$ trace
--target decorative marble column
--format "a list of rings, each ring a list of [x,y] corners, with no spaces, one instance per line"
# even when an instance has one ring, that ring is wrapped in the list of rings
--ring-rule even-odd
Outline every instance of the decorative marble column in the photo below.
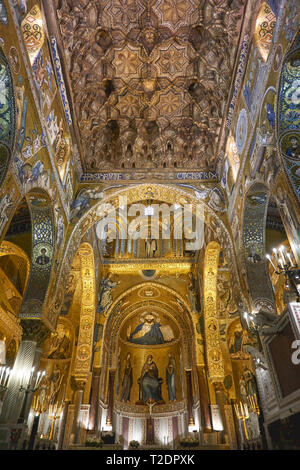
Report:
[[[200,395],[200,400],[201,414],[202,422],[204,426],[203,432],[204,430],[204,432],[212,430],[212,426],[209,407],[209,397],[207,385],[206,380],[206,375],[205,368],[202,366],[197,366]]]
[[[26,423],[27,422],[30,411],[31,406],[33,397],[33,393],[31,392],[29,392],[26,402],[25,406],[24,415],[24,423]],[[36,374],[39,368],[40,360],[40,359],[42,351],[42,348],[40,344],[36,346],[35,355],[33,363],[33,366],[35,369]]]
[[[114,384],[115,374],[115,370],[110,370],[109,373],[108,392],[108,408],[107,413],[106,424],[108,427],[112,427],[113,413]]]
[[[60,425],[59,436],[58,441],[57,450],[59,450],[63,449],[63,445],[65,434],[67,419],[69,406],[70,402],[69,400],[65,400],[65,404],[64,404],[62,416]]]
[[[44,341],[50,334],[50,330],[39,320],[22,320],[21,325],[23,329],[23,335],[11,375],[8,384],[7,394],[4,401],[0,418],[0,423],[17,423],[25,397],[24,392],[20,392],[21,383],[23,378],[22,386],[26,387],[28,384],[30,373],[33,366],[38,367],[40,359],[41,347]],[[26,413],[30,408],[31,403],[29,399],[26,405],[25,417],[26,419]],[[24,379],[23,377],[24,371],[25,372]]]
[[[190,426],[194,426],[195,424],[193,414],[193,400],[192,385],[192,381],[191,370],[186,370],[186,376],[187,392],[188,412],[188,425]]]
[[[40,418],[40,414],[34,416],[33,424],[32,425],[30,437],[28,446],[28,450],[33,450],[34,448],[35,439],[36,437],[39,425]]]
[[[9,449],[11,446],[11,433],[12,429],[18,429],[19,437],[19,441],[14,443],[14,447],[18,448],[19,443],[22,441],[24,432],[27,426],[26,423],[31,404],[32,397],[32,393],[27,393],[21,389],[21,384],[24,390],[28,386],[31,375],[32,367],[38,367],[39,363],[41,347],[44,341],[50,334],[49,328],[40,320],[24,319],[20,322],[23,330],[23,335],[22,339],[8,384],[8,388],[3,405],[0,420],[0,449]]]
[[[99,368],[94,368],[92,381],[90,405],[91,405],[90,411],[89,422],[89,430],[96,430],[97,426],[98,405],[99,401],[99,393],[100,379],[100,375],[101,369]]]
[[[79,444],[80,442],[80,412],[83,399],[84,388],[85,386],[85,382],[80,382],[76,381],[77,389],[75,393],[75,400],[74,412],[72,428],[70,440],[71,445],[72,444]]]
[[[223,430],[220,434],[221,436],[221,442],[224,443],[226,442],[225,435],[228,434],[227,429],[226,419],[225,412],[225,402],[226,402],[223,383],[221,382],[214,382],[214,386],[216,398],[216,401],[219,408],[220,415],[222,420]]]

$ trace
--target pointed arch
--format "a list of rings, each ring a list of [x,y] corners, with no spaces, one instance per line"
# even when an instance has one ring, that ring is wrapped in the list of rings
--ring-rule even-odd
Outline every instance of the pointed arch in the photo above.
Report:
[[[33,190],[26,195],[26,199],[29,207],[32,225],[32,254],[30,274],[22,305],[20,310],[19,317],[23,319],[39,319],[43,318],[47,323],[52,320],[48,316],[47,312],[43,313],[44,302],[50,281],[55,248],[54,225],[54,216],[51,201],[47,193],[41,190],[37,191]]]
[[[151,188],[152,195],[152,199],[170,204],[190,204],[191,210],[196,211],[200,207],[200,213],[203,218],[204,222],[212,227],[217,238],[224,249],[228,263],[232,265],[232,273],[235,285],[235,289],[238,293],[240,301],[246,306],[248,303],[243,294],[236,262],[235,251],[231,233],[226,224],[222,219],[199,194],[196,187],[191,186],[192,190],[188,191],[171,185],[153,184],[142,184],[138,185],[134,185],[128,188],[115,189],[105,194],[101,201],[97,203],[86,212],[74,226],[66,245],[66,247],[59,272],[56,280],[56,284],[53,288],[52,301],[48,309],[52,311],[53,316],[58,315],[63,296],[62,292],[64,280],[66,280],[70,269],[71,262],[76,252],[85,233],[102,219],[107,216],[108,212],[107,207],[113,208],[118,207],[119,201],[123,196],[127,197],[127,205],[146,200]]]
[[[268,272],[268,265],[265,256],[265,233],[266,221],[269,197],[269,191],[266,185],[262,183],[254,183],[249,189],[245,196],[243,219],[243,232],[242,232],[245,268],[253,309],[258,310],[263,307],[272,311],[275,311],[274,297],[271,283]]]

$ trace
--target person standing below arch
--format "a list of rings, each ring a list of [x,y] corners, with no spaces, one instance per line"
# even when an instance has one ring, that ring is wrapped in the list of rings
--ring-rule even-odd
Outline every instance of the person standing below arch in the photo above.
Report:
[[[130,394],[133,381],[132,372],[131,359],[131,355],[129,352],[126,357],[126,361],[123,378],[122,384],[121,399],[122,402],[130,402]]]
[[[175,374],[176,370],[176,364],[175,359],[170,353],[169,355],[169,361],[166,370],[166,379],[168,391],[169,401],[175,401],[176,399],[176,378]]]

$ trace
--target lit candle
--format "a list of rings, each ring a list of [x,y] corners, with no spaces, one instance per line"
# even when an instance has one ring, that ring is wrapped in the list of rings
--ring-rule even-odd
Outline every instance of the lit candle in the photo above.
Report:
[[[273,267],[276,272],[276,268],[272,261],[271,257],[269,256],[271,255],[266,255],[266,257],[269,261]]]
[[[249,326],[248,317],[248,313],[246,312],[244,312],[243,315],[246,321],[247,325],[248,328]]]
[[[275,253],[276,260],[278,263],[278,252],[276,248],[274,248],[273,251],[274,255]]]
[[[29,387],[30,386],[33,376],[35,368],[36,367],[32,367],[30,373],[28,383]]]
[[[295,267],[294,266],[290,253],[288,251],[287,256],[291,265],[291,267]]]
[[[2,379],[5,369],[4,365],[3,367],[0,368],[1,375],[0,376],[0,384],[2,384]]]
[[[286,265],[286,260],[284,254],[284,246],[281,246],[279,250],[280,250],[284,265],[285,263]]]
[[[39,378],[41,374],[41,373],[39,370],[36,377],[35,386],[34,384],[34,389],[38,388],[39,382]]]
[[[41,372],[39,372],[40,375],[38,379],[36,387],[38,388],[40,385],[42,380],[45,375],[45,371]]]
[[[6,375],[4,383],[4,387],[7,387],[9,377],[10,373],[10,369],[8,366],[6,373]]]

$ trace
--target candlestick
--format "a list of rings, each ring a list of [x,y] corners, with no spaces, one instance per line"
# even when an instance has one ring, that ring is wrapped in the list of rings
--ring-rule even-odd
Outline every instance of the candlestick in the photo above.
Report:
[[[286,260],[284,254],[284,246],[281,246],[279,250],[281,253],[282,258],[283,260],[283,264],[286,264]]]
[[[291,257],[290,253],[287,253],[287,256],[289,260],[291,267],[294,267],[294,264]]]
[[[0,384],[2,384],[2,378],[4,374],[5,368],[5,366],[2,366],[0,369],[1,374],[0,377]]]
[[[278,263],[278,252],[276,248],[275,249],[274,247],[273,252],[275,255],[276,260]]]
[[[271,255],[266,255],[266,258],[269,260],[273,267],[276,272],[276,268],[272,261],[271,257],[269,256]]]
[[[10,374],[11,371],[9,367],[8,367],[6,371],[6,376],[4,380],[4,388],[8,387],[7,386]]]

